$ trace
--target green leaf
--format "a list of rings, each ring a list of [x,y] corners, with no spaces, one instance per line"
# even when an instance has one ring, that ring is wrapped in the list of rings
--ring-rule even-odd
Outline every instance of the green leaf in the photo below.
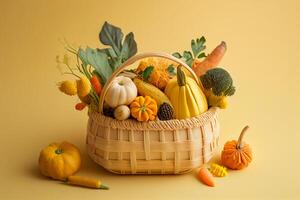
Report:
[[[106,22],[105,22],[103,26],[99,35],[100,40],[103,44],[111,46],[112,48],[97,49],[99,50],[98,51],[107,55],[109,64],[111,68],[113,71],[118,68],[121,64],[131,57],[137,53],[137,45],[134,39],[134,35],[131,31],[128,35],[127,33],[122,45],[123,35],[121,29]]]
[[[144,80],[148,80],[148,79],[150,75],[154,69],[154,67],[153,66],[149,66],[142,72],[142,76]]]
[[[124,40],[123,45],[121,52],[121,54],[122,62],[123,62],[137,53],[137,45],[134,39],[134,35],[131,31],[129,34],[127,34]]]
[[[184,51],[183,53],[183,57],[186,64],[188,64],[191,68],[192,66],[193,60],[194,60],[191,52],[189,51]]]
[[[171,66],[170,64],[166,70],[170,75],[176,75],[175,69],[172,63]]]
[[[108,23],[109,22],[105,22],[99,34],[99,38],[101,42],[105,45],[108,45],[112,47],[118,57],[121,53],[122,45],[123,34],[120,28]]]
[[[85,67],[86,66],[89,64],[87,58],[85,51],[81,48],[80,47],[77,54],[80,59]]]
[[[106,54],[108,57],[117,57],[116,53],[115,52],[112,48],[108,48],[100,49],[99,48],[96,50]]]
[[[106,82],[109,77],[113,72],[109,64],[107,55],[106,54],[96,50],[89,47],[87,47],[86,50],[86,55],[88,63],[97,71],[104,83]]]
[[[176,52],[172,54],[173,56],[180,59],[181,58],[182,58],[181,54],[178,52]]]
[[[117,69],[117,68],[121,66],[122,62],[122,61],[121,57],[112,57],[114,58],[110,58],[109,61],[111,68],[112,66],[113,71]]]
[[[196,57],[200,59],[201,58],[206,57],[206,54],[203,52],[201,53]]]
[[[114,50],[110,48],[107,48],[103,49],[97,49],[97,51],[101,52],[107,55],[109,64],[113,71],[119,67],[122,63],[121,61],[121,57],[117,57],[114,51],[112,51]]]
[[[191,46],[193,53],[194,57],[197,58],[202,51],[207,47],[204,45],[206,41],[206,39],[202,36],[201,38],[197,38],[195,41],[194,38],[191,42]]]

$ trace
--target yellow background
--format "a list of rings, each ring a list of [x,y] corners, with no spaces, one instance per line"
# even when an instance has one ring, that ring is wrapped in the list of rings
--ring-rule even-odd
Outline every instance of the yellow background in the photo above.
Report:
[[[151,1],[86,1],[56,0],[18,1],[0,1],[0,92],[1,134],[0,199],[162,199],[299,199],[300,161],[299,140],[300,80],[300,1],[285,0],[279,1],[270,0],[244,1],[235,0],[219,1],[202,1],[198,0],[170,1],[155,0]],[[78,100],[61,94],[56,87],[55,83],[67,77],[62,77],[56,67],[55,56],[64,53],[63,47],[58,40],[65,37],[72,43],[99,47],[98,33],[105,20],[121,27],[124,32],[134,31],[140,52],[149,51],[173,52],[190,48],[190,39],[205,35],[207,39],[207,53],[223,40],[228,43],[228,50],[221,64],[232,74],[237,90],[236,95],[230,99],[230,107],[220,115],[222,129],[221,149],[225,141],[236,138],[244,125],[249,124],[251,128],[244,139],[252,146],[254,153],[253,163],[245,170],[230,172],[227,178],[216,178],[216,188],[206,187],[197,180],[194,173],[177,176],[121,176],[108,173],[94,163],[86,156],[85,145],[86,113],[75,111],[74,106]],[[41,176],[38,171],[37,161],[40,150],[50,142],[68,140],[80,148],[84,157],[82,169],[79,174],[99,177],[112,188],[108,191],[93,190],[68,186],[56,181],[52,181]]]

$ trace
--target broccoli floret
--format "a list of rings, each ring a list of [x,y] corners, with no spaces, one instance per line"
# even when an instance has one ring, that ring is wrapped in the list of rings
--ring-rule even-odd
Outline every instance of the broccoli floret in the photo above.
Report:
[[[219,68],[215,68],[208,70],[205,74],[200,77],[200,79],[204,87],[204,88],[208,90],[211,89],[214,95],[215,94],[217,96],[232,96],[235,92],[235,88],[233,85],[233,81],[230,75],[225,69]]]

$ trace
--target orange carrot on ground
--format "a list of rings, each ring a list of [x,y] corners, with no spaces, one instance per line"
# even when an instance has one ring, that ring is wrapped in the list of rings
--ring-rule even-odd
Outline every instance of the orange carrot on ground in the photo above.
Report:
[[[83,110],[86,106],[86,104],[82,102],[79,102],[81,103],[77,103],[75,106],[75,109],[79,111]]]
[[[212,175],[209,171],[204,165],[203,167],[201,167],[198,173],[198,177],[202,183],[203,183],[211,187],[214,187],[215,185],[213,180],[213,176]]]
[[[204,74],[206,73],[206,71],[217,66],[221,60],[225,53],[227,48],[226,45],[226,44],[223,40],[220,44],[202,61],[198,60],[200,59],[195,59],[195,60],[192,67],[197,76],[199,77]]]
[[[97,76],[95,75],[93,75],[90,80],[91,83],[93,88],[98,95],[100,95],[102,87],[100,82]]]

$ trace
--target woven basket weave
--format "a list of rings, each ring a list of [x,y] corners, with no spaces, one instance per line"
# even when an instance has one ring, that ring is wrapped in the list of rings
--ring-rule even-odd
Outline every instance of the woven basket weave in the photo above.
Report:
[[[210,160],[214,153],[219,143],[219,133],[218,108],[211,108],[206,112],[199,116],[188,119],[181,120],[177,120],[141,122],[131,119],[120,121],[103,115],[102,111],[104,100],[107,90],[110,86],[112,80],[122,72],[127,67],[136,61],[148,57],[163,57],[179,63],[189,71],[193,77],[201,87],[197,77],[191,69],[182,61],[168,54],[162,53],[145,53],[134,56],[128,60],[114,72],[103,88],[100,98],[100,113],[89,113],[89,117],[87,129],[87,139],[86,139],[88,154],[95,162],[112,172],[120,174],[180,174],[188,172],[195,168],[200,166]]]

